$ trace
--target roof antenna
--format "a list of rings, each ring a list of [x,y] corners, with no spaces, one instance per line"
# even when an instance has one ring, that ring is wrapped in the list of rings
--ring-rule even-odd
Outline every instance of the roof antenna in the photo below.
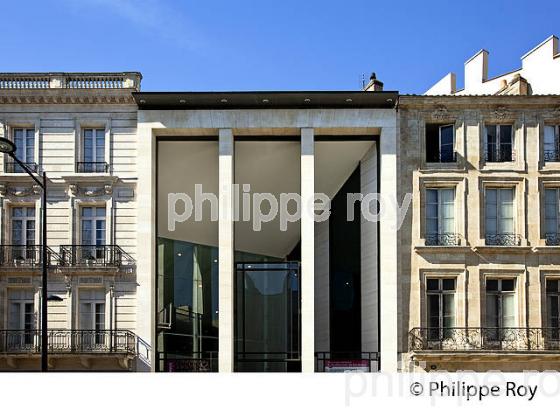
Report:
[[[366,74],[362,73],[361,84],[361,89],[364,90],[365,88],[365,75]]]

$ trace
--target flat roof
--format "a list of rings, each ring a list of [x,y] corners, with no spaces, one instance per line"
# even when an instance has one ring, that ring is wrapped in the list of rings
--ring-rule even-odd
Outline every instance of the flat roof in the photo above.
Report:
[[[338,108],[373,108],[390,109],[395,107],[398,99],[398,92],[391,91],[245,91],[243,92],[136,92],[132,93],[135,100],[140,110],[164,110],[169,109],[182,110],[219,109],[279,109],[284,108],[303,109]]]

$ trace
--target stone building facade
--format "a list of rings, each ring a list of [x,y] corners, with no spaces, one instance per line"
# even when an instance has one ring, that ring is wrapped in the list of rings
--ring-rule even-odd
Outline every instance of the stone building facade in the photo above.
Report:
[[[46,172],[48,179],[47,235],[49,256],[48,319],[50,356],[48,365],[54,370],[131,370],[137,367],[136,311],[137,307],[136,256],[137,225],[136,198],[137,173],[136,152],[137,107],[131,93],[140,89],[140,73],[49,74],[0,74],[0,135],[14,142],[17,148],[15,155],[34,172]],[[40,337],[41,241],[41,188],[36,186],[24,170],[7,155],[1,155],[0,162],[0,364],[0,369],[35,370],[39,368]]]
[[[542,87],[548,65],[542,65],[543,71],[533,86],[525,78],[506,75],[501,89],[481,82],[477,88],[467,80],[467,89],[450,95],[401,96],[399,102],[399,123],[401,151],[409,153],[399,161],[399,187],[403,196],[407,191],[413,193],[413,205],[400,232],[400,257],[399,306],[408,306],[399,313],[399,350],[402,354],[402,369],[411,371],[432,370],[493,370],[510,371],[560,369],[560,357],[558,333],[558,286],[560,254],[557,218],[559,213],[557,194],[560,186],[560,160],[558,146],[558,127],[560,123],[560,97],[556,95],[532,95],[531,89],[539,88],[541,94],[554,94],[556,77],[550,77],[549,93]],[[558,61],[557,39],[552,37],[532,52],[546,55],[551,64]],[[466,64],[466,79],[472,69],[470,60]],[[524,68],[533,56],[529,53],[524,59]]]

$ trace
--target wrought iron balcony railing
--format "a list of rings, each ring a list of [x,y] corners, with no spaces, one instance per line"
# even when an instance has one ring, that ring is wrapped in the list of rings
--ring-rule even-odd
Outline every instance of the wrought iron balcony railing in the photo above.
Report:
[[[136,351],[136,337],[134,333],[126,330],[48,330],[48,352],[51,354],[69,354],[73,353],[80,354],[113,353],[131,354],[134,355]],[[35,330],[0,330],[0,353],[7,354],[32,354],[41,352],[41,331],[37,329]]]
[[[493,327],[467,328],[455,327],[451,328],[414,328],[409,333],[409,351],[484,351],[488,350],[511,351],[541,351],[560,350],[560,328],[497,328]]]
[[[77,162],[76,167],[76,173],[109,173],[109,164],[106,162]]]
[[[120,247],[116,245],[60,245],[60,255],[62,266],[66,266],[101,267],[125,267],[134,265],[134,259]]]
[[[521,243],[521,236],[517,234],[486,234],[485,241],[486,245],[491,246],[519,246]]]
[[[516,150],[511,150],[503,149],[501,150],[497,149],[492,150],[486,150],[484,154],[485,162],[516,162]]]
[[[13,161],[9,161],[5,163],[5,172],[8,173],[26,173],[26,171],[20,165]],[[25,166],[26,166],[32,171],[36,173],[37,173],[39,168],[37,163],[31,162],[23,162]]]
[[[425,240],[425,246],[460,246],[460,234],[427,234]]]
[[[560,246],[560,234],[558,233],[550,234],[552,233],[547,233],[545,236],[545,242],[547,246]]]
[[[42,245],[0,245],[0,267],[23,267],[32,268],[42,266]],[[47,266],[55,266],[60,264],[60,256],[49,247],[47,247]]]
[[[560,149],[556,149],[558,150],[545,150],[544,153],[544,158],[545,162],[560,162]]]

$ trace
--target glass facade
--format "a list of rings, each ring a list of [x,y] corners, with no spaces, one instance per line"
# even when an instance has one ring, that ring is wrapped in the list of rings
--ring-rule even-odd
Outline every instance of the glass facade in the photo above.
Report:
[[[300,279],[298,262],[281,262],[251,263],[236,263],[235,297],[236,301],[235,315],[236,331],[236,371],[267,372],[301,371],[300,352]]]
[[[158,351],[160,371],[217,371],[218,333],[218,248],[163,238],[158,238]]]

